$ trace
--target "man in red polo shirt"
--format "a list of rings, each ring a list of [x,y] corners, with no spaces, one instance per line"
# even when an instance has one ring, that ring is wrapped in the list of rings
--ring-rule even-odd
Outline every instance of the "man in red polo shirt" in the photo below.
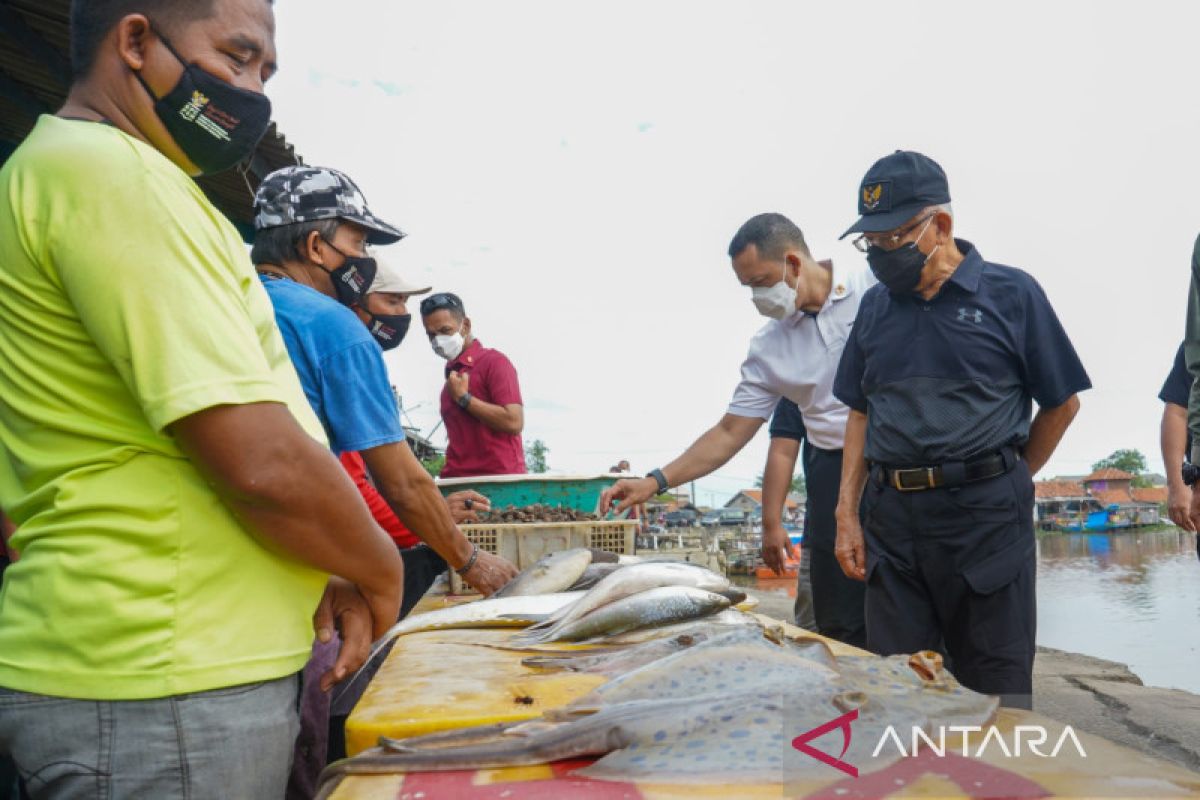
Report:
[[[436,293],[421,302],[421,311],[426,331],[434,351],[447,360],[446,383],[441,395],[441,413],[449,440],[441,478],[506,474],[522,474],[526,472],[521,434],[523,427],[523,407],[516,370],[506,356],[498,350],[485,348],[474,336],[461,299],[453,293]]]

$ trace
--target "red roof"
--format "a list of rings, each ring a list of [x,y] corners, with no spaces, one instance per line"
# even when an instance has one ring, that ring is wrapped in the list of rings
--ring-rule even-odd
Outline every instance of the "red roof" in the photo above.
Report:
[[[1167,502],[1168,488],[1163,485],[1158,487],[1134,488],[1131,491],[1134,500],[1140,502],[1163,504]]]
[[[1100,502],[1103,506],[1127,504],[1131,502],[1132,498],[1127,490],[1119,488],[1093,492],[1092,496]]]
[[[1074,481],[1055,479],[1035,482],[1035,498],[1046,499],[1060,497],[1080,497],[1087,496],[1082,484]]]
[[[1135,477],[1133,474],[1111,467],[1107,467],[1095,471],[1082,480],[1084,484],[1097,481],[1131,480]]]

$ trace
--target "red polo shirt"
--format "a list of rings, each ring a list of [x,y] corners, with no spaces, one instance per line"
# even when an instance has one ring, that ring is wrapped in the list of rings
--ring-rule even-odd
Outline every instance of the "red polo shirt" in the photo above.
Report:
[[[381,496],[367,477],[365,462],[358,452],[348,451],[339,456],[341,463],[350,475],[376,521],[401,549],[405,549],[416,546],[421,540],[404,525],[395,514],[385,499]]]
[[[441,395],[440,408],[448,438],[445,464],[440,477],[461,477],[508,474],[522,474],[526,472],[522,439],[520,435],[506,434],[492,429],[456,404],[445,386]],[[474,398],[496,405],[523,404],[516,370],[506,356],[497,350],[485,348],[475,339],[461,354],[446,366],[446,376],[452,371],[470,374],[468,390]]]

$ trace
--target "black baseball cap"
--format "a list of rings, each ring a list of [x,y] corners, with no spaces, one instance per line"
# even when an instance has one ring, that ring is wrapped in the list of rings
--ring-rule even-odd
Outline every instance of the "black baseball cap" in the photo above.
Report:
[[[420,309],[422,316],[427,316],[439,310],[446,309],[462,313],[466,313],[462,300],[455,294],[448,292],[439,292],[426,298],[421,302]]]
[[[854,233],[872,233],[893,230],[928,206],[950,203],[947,175],[935,161],[917,152],[897,150],[875,162],[863,178],[858,193],[858,211],[861,216],[839,239]]]

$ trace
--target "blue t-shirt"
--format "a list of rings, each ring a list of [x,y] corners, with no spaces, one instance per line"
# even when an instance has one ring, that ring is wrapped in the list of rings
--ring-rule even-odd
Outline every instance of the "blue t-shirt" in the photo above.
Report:
[[[405,440],[405,433],[402,427],[380,347],[354,313],[334,300],[313,289],[286,278],[259,274],[273,305],[277,323],[308,400],[325,429],[332,449],[335,453],[358,451]]]
[[[915,294],[893,295],[881,284],[870,288],[863,298],[835,378],[834,395],[851,408],[867,414],[866,457],[873,462],[898,466],[935,464],[972,458],[1009,445],[1022,445],[1028,439],[1033,401],[1043,408],[1054,408],[1092,384],[1042,288],[1025,271],[985,261],[970,242],[955,240],[964,259],[936,296],[926,300]]]

